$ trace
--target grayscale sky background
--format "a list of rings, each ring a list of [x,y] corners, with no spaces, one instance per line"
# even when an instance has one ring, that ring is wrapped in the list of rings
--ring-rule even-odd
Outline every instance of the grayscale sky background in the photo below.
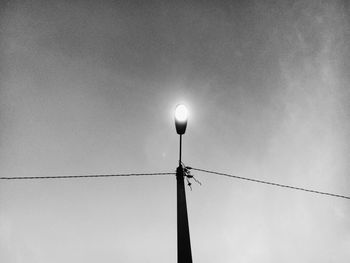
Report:
[[[183,156],[185,165],[346,195],[350,195],[350,97],[349,78],[350,58],[350,10],[347,1],[91,1],[17,0],[0,2],[0,176],[39,176],[63,174],[97,174],[140,172],[174,172],[177,165],[179,139],[174,129],[173,110],[178,102],[185,102],[190,110],[190,118],[184,140]],[[154,177],[29,181],[0,181],[0,263],[176,262],[176,177]],[[328,263],[348,263],[350,259],[350,201],[284,189],[195,172],[195,176],[204,184],[187,192],[193,262]]]

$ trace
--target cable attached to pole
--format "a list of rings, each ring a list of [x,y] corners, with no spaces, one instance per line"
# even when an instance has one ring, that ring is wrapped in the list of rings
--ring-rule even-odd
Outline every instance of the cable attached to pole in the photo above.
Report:
[[[117,177],[138,176],[147,176],[168,175],[175,175],[175,173],[128,173],[124,174],[104,174],[84,175],[68,175],[48,176],[40,176],[20,177],[0,177],[0,180],[28,180],[47,179],[68,179],[89,178],[96,178]]]
[[[196,168],[190,167],[186,167],[186,169],[191,170],[191,169],[197,171],[213,174],[224,176],[237,179],[244,180],[252,182],[270,185],[285,188],[307,192],[317,194],[330,196],[340,198],[346,199],[350,200],[350,197],[342,195],[325,192],[309,189],[298,187],[282,184],[266,181],[243,177],[230,174],[217,172],[215,171],[211,171],[203,169]]]

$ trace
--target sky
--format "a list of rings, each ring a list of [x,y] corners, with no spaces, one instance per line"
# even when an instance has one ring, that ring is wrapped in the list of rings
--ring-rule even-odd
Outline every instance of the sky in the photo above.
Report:
[[[350,6],[346,1],[92,1],[16,0],[0,2],[0,174],[5,177],[26,176],[175,172],[178,160],[178,136],[175,131],[173,112],[178,103],[185,103],[190,113],[186,133],[183,137],[183,161],[188,166],[350,196],[350,87]],[[13,263],[104,262],[177,262],[176,219],[176,177],[171,175],[97,179],[0,181],[0,262]],[[277,262],[331,262],[344,263],[350,261],[350,204],[348,200],[273,187],[195,171],[194,175],[203,185],[193,184],[193,190],[186,189],[193,262]]]

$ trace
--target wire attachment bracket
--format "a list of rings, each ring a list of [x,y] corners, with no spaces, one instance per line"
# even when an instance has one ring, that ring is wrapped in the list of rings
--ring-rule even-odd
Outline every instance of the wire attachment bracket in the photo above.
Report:
[[[187,183],[191,190],[192,192],[192,186],[191,186],[192,184],[190,180],[193,179],[193,181],[194,181],[201,186],[202,186],[202,183],[192,175],[190,169],[191,171],[192,167],[186,166],[182,161],[181,163],[183,167],[184,175],[186,178]]]

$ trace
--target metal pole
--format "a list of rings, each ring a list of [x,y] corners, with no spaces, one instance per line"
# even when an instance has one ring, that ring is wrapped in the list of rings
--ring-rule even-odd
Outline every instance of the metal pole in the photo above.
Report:
[[[180,139],[179,154],[179,166],[183,165],[182,164],[182,134],[180,134]]]
[[[181,161],[182,141],[182,137],[180,134],[180,146],[179,161],[179,165],[176,171],[177,187],[177,234],[178,256],[178,263],[192,263],[192,259],[190,239],[189,230],[187,209],[186,198],[184,183],[184,170]]]

